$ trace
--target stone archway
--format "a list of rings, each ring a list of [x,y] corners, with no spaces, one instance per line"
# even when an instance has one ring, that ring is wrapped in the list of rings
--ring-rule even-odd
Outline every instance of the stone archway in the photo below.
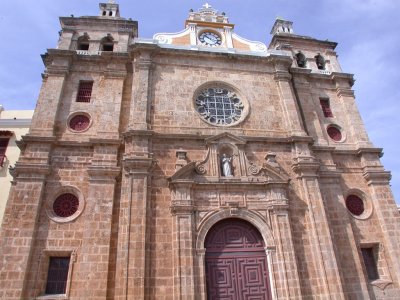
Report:
[[[248,299],[257,300],[267,300],[272,299],[267,258],[265,251],[265,246],[260,232],[252,225],[246,221],[239,219],[229,218],[216,223],[210,230],[207,235],[205,241],[205,268],[207,292],[207,299],[212,300],[222,299],[231,300],[244,300]]]

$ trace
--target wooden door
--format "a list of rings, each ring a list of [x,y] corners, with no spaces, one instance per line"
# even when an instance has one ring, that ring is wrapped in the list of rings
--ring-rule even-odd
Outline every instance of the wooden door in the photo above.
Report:
[[[265,300],[272,299],[270,290],[268,266],[262,236],[254,226],[245,221],[237,219],[228,219],[215,224],[208,234],[205,241],[206,253],[206,272],[207,294],[209,300]]]

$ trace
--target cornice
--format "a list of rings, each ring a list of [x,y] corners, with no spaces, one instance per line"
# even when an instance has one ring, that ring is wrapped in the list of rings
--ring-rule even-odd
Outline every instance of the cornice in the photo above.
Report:
[[[210,47],[198,45],[195,46],[191,45],[184,46],[180,45],[158,44],[156,40],[150,39],[138,39],[130,46],[131,54],[141,50],[149,50],[155,53],[161,54],[166,53],[175,53],[178,55],[201,57],[218,56],[232,58],[237,58],[243,60],[265,60],[269,62],[277,59],[290,61],[290,65],[292,61],[292,57],[282,51],[267,51],[263,52],[251,51],[243,51],[233,48],[224,48]]]
[[[293,41],[300,42],[304,43],[305,42],[309,44],[313,44],[317,46],[321,46],[319,45],[325,46],[329,51],[329,49],[334,50],[338,44],[335,42],[324,40],[319,40],[311,37],[286,33],[279,33],[274,35],[273,35],[272,39],[270,43],[269,48],[277,42],[280,41]]]
[[[95,16],[85,16],[81,17],[61,17],[59,18],[61,26],[63,30],[74,30],[81,29],[93,26],[101,30],[103,25],[105,31],[127,32],[131,32],[136,33],[138,26],[138,21],[130,20],[123,18],[106,18]]]
[[[10,174],[12,175],[14,179],[22,177],[26,179],[33,179],[31,180],[38,179],[42,180],[49,174],[50,174],[51,169],[49,165],[39,164],[32,164],[26,163],[16,162],[15,167],[10,167],[9,170]]]
[[[364,169],[363,176],[367,182],[368,185],[377,184],[389,184],[389,183],[391,179],[391,172],[387,171],[377,170],[372,169],[368,167],[363,167],[363,171]]]
[[[216,134],[192,134],[170,133],[166,133],[150,131],[130,131],[124,133],[124,137],[136,135],[140,135],[153,136],[154,139],[176,139],[199,140],[203,140],[214,137]],[[264,135],[254,136],[235,134],[235,136],[248,142],[258,142],[281,143],[294,143],[298,142],[313,143],[313,138],[308,136],[293,136],[271,137],[267,137]],[[225,132],[221,132],[222,135]]]

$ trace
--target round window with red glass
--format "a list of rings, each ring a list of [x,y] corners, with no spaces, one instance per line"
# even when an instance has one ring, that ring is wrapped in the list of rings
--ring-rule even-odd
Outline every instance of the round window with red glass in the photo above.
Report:
[[[57,197],[53,204],[53,210],[56,216],[60,217],[65,218],[69,217],[73,215],[78,211],[79,203],[79,198],[74,195],[70,193],[66,193]]]
[[[349,195],[346,199],[346,206],[349,211],[354,215],[359,216],[363,213],[365,209],[364,207],[364,203],[362,199],[356,195]]]
[[[327,128],[327,132],[330,138],[335,141],[338,142],[342,140],[342,134],[340,130],[336,127],[334,126],[330,126]]]
[[[89,127],[90,123],[90,119],[88,116],[81,114],[80,114],[72,117],[69,122],[69,127],[73,130],[79,132],[86,130]]]

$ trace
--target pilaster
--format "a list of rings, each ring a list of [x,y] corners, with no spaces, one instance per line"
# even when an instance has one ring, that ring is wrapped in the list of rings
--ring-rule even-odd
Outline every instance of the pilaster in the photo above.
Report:
[[[152,54],[151,49],[141,49],[134,53],[133,69],[134,71],[133,78],[131,108],[129,126],[130,129],[139,130],[146,130],[151,129],[150,120],[150,116],[151,96],[150,92],[151,86],[151,73],[152,61],[151,56]]]
[[[308,209],[308,217],[310,224],[309,230],[310,240],[312,244],[312,254],[315,265],[315,271],[319,280],[320,287],[314,286],[314,293],[319,292],[319,296],[328,299],[345,299],[339,271],[328,221],[325,211],[319,184],[318,176],[317,172],[319,168],[319,164],[316,160],[309,152],[306,145],[295,144],[294,147],[294,163],[291,168],[298,174],[297,183],[301,191],[303,200],[307,203]]]
[[[35,113],[32,118],[31,129],[30,133],[33,135],[44,136],[53,136],[59,106],[62,101],[63,92],[67,75],[69,74],[69,71],[72,60],[72,53],[68,51],[53,50],[49,50],[49,52],[45,54],[44,61],[47,67],[45,74],[43,76],[43,81],[36,108]]]
[[[273,267],[273,262],[276,267],[276,270],[270,270],[270,274],[275,274],[275,280],[270,280],[271,283],[272,295],[275,295],[274,299],[301,299],[301,292],[299,276],[297,265],[292,233],[290,224],[289,211],[289,202],[286,197],[286,193],[284,189],[274,188],[274,194],[278,195],[277,199],[269,199],[270,204],[268,208],[270,212],[271,222],[272,228],[273,228],[276,247],[275,251],[267,247],[267,257],[269,261],[269,266]]]
[[[382,230],[382,234],[388,260],[388,266],[393,277],[394,282],[400,282],[400,247],[400,215],[390,187],[390,182],[391,176],[390,172],[383,170],[383,166],[379,168],[375,165],[380,162],[375,153],[375,163],[371,156],[372,154],[362,154],[362,163],[364,171],[363,175],[368,185],[373,205]]]
[[[110,251],[112,228],[112,224],[115,184],[116,186],[116,177],[120,175],[121,169],[117,165],[117,159],[118,145],[109,145],[100,143],[94,145],[94,152],[92,161],[92,165],[88,167],[89,181],[89,189],[86,207],[86,215],[84,223],[85,228],[80,253],[80,262],[78,265],[76,278],[81,281],[76,283],[80,288],[79,296],[89,299],[106,299],[109,276]]]
[[[122,180],[122,189],[120,205],[117,258],[115,292],[115,299],[148,299],[148,293],[146,293],[147,282],[149,274],[147,244],[149,240],[148,219],[151,217],[150,212],[150,196],[148,192],[148,187],[150,184],[150,169],[154,160],[148,157],[136,157],[124,158],[123,163],[124,172]]]
[[[174,186],[171,207],[171,211],[174,217],[173,233],[174,265],[174,299],[180,299],[184,300],[195,299],[194,257],[194,230],[195,226],[194,217],[194,210],[193,201],[191,195],[191,182],[186,182],[184,183],[175,183]]]
[[[306,134],[302,125],[301,116],[297,102],[291,85],[291,75],[288,70],[291,64],[291,60],[279,60],[275,62],[275,71],[274,78],[277,85],[282,102],[282,106],[285,118],[286,127],[288,132],[293,136],[305,136]]]
[[[363,122],[355,101],[354,93],[351,89],[351,85],[353,84],[353,80],[352,76],[350,77],[345,74],[338,74],[333,75],[336,85],[337,96],[343,104],[343,111],[347,112],[345,114],[347,121],[347,128],[344,129],[351,134],[352,142],[357,143],[359,147],[368,147],[372,146],[368,136]]]
[[[0,299],[21,299],[25,293],[25,284],[30,268],[29,268],[36,234],[39,211],[42,205],[42,197],[46,178],[50,171],[49,166],[40,164],[32,165],[27,165],[17,164],[12,173],[14,180],[10,193],[7,205],[5,211],[0,236]]]

